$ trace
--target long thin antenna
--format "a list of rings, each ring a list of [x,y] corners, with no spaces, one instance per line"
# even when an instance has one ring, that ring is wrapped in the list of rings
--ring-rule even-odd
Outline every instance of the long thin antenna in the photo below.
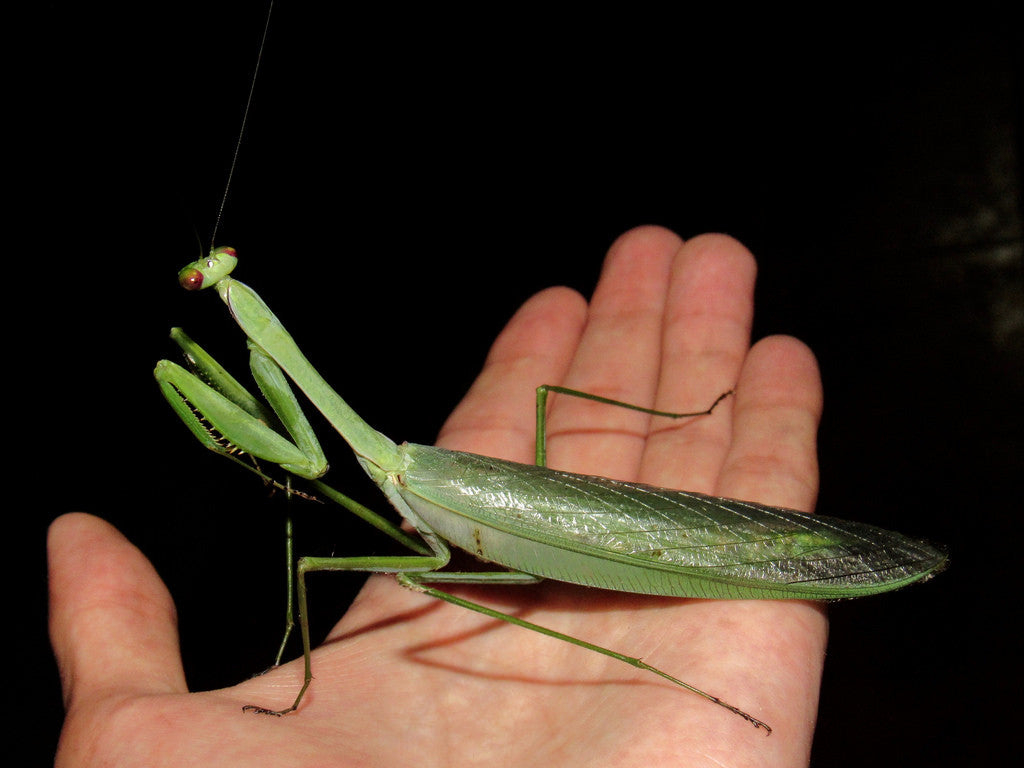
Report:
[[[255,86],[267,38],[273,5],[273,0],[270,0],[261,41],[240,128],[223,194],[211,236],[210,248],[211,252],[215,246],[216,236],[223,214],[237,162],[250,109],[252,103]]]

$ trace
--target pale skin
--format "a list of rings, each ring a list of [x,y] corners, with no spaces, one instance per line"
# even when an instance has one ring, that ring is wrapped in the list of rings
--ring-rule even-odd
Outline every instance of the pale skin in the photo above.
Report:
[[[314,683],[298,712],[279,719],[240,711],[243,704],[288,705],[302,681],[301,659],[229,689],[191,694],[186,689],[171,597],[146,558],[109,525],[89,515],[71,514],[55,520],[50,533],[51,636],[63,684],[67,713],[56,766],[448,766],[800,766],[809,761],[827,625],[822,605],[803,601],[702,601],[606,592],[549,582],[534,587],[467,587],[451,591],[545,626],[633,655],[734,703],[772,726],[771,736],[707,701],[612,659],[404,590],[390,576],[371,576],[355,603],[313,656]],[[679,424],[571,398],[554,398],[548,428],[549,466],[811,511],[817,492],[816,433],[823,401],[814,355],[795,338],[771,337],[749,346],[755,264],[747,249],[727,236],[707,235],[684,242],[667,230],[646,226],[626,233],[612,246],[591,302],[564,288],[549,289],[528,300],[497,339],[475,384],[441,430],[438,445],[524,462],[533,461],[533,389],[540,383],[557,384],[666,410],[687,409],[735,385],[736,393],[709,416]],[[330,578],[322,576],[311,590],[328,589]]]

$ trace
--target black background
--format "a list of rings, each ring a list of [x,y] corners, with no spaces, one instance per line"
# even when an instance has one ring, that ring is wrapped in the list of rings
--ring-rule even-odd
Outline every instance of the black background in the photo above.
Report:
[[[1024,255],[1022,248],[1022,42],[1002,7],[979,5],[945,25],[920,18],[898,29],[884,12],[859,8],[860,19],[794,15],[702,19],[636,10],[558,15],[546,7],[482,8],[450,15],[436,9],[326,12],[324,4],[278,3],[235,178],[217,240],[240,250],[239,276],[259,289],[326,376],[370,423],[395,439],[428,442],[474,377],[496,332],[529,294],[556,283],[591,292],[605,248],[635,224],[660,223],[686,236],[720,230],[741,239],[760,259],[756,336],[787,332],[808,341],[819,357],[825,384],[820,512],[881,524],[948,544],[952,567],[926,587],[835,606],[813,763],[825,766],[983,764],[1014,738],[1020,670],[1013,574],[1019,562]],[[12,25],[21,52],[11,70],[8,156],[13,250],[8,256],[7,411],[11,584],[17,716],[35,725],[21,736],[39,756],[52,754],[62,718],[58,682],[45,639],[44,527],[63,510],[86,510],[112,521],[151,557],[177,599],[189,683],[196,690],[232,684],[267,665],[281,624],[283,506],[250,477],[199,448],[160,398],[150,372],[157,358],[174,355],[166,330],[181,324],[235,371],[245,372],[245,348],[216,298],[181,293],[174,272],[207,246],[232,153],[264,18],[256,3],[224,2],[99,8],[42,3],[34,18]],[[368,550],[357,525],[314,508],[299,517],[299,551]],[[316,588],[314,624],[322,636],[360,584],[341,575]],[[339,444],[328,442],[338,486],[381,508]]]

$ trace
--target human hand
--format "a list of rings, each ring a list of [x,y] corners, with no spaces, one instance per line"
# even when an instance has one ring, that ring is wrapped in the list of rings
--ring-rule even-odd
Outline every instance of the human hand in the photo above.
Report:
[[[403,590],[388,576],[374,576],[313,658],[314,682],[298,713],[278,719],[241,713],[241,705],[287,706],[302,682],[301,659],[223,691],[187,694],[170,596],[146,559],[111,527],[87,515],[68,515],[51,529],[51,633],[69,709],[56,765],[461,765],[516,766],[801,765],[808,761],[824,647],[825,621],[820,606],[800,601],[701,601],[605,592],[550,582],[531,587],[452,590],[530,621],[635,656],[732,703],[773,726],[772,737],[697,696],[603,656]],[[713,415],[677,424],[573,398],[555,396],[548,424],[548,456],[551,467],[804,509],[812,508],[817,488],[815,437],[821,405],[820,383],[812,354],[793,338],[769,338],[748,349],[755,264],[744,248],[730,238],[704,235],[685,244],[666,230],[644,228],[627,233],[613,246],[591,305],[568,289],[550,289],[527,301],[496,342],[482,374],[441,431],[439,446],[528,462],[533,458],[533,389],[540,383],[557,384],[667,410],[700,409],[735,383],[736,396],[721,403]]]

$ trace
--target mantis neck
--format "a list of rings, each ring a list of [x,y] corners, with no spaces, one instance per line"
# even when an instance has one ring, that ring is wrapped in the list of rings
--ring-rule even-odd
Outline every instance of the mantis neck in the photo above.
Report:
[[[306,359],[286,329],[254,290],[239,281],[226,277],[217,283],[218,291],[236,321],[252,342],[264,350],[287,374],[347,442],[358,456],[385,471],[398,471],[404,468],[405,458],[393,441],[374,429],[353,410]]]

